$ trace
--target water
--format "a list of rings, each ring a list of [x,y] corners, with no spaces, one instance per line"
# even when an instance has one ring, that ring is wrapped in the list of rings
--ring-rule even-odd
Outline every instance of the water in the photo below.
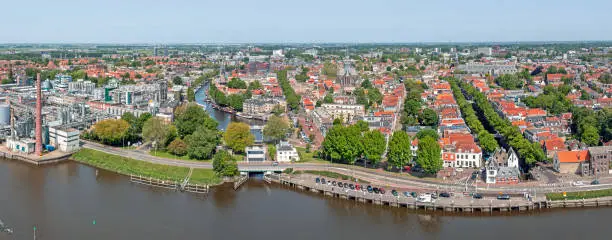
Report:
[[[229,186],[218,187],[207,196],[158,189],[130,183],[127,177],[101,170],[97,174],[94,168],[71,162],[39,167],[13,161],[0,160],[0,219],[13,228],[14,234],[10,236],[0,232],[0,239],[32,239],[33,226],[37,226],[37,239],[283,239],[494,239],[498,240],[533,239],[579,239],[587,236],[591,239],[609,239],[606,231],[612,208],[575,209],[525,213],[512,215],[455,215],[440,213],[415,212],[406,209],[382,206],[337,199],[254,180],[250,180],[236,192]]]
[[[204,105],[204,109],[209,113],[209,115],[219,123],[218,128],[220,130],[225,130],[230,122],[234,121],[238,121],[247,123],[251,125],[260,125],[260,126],[265,124],[262,120],[244,119],[240,119],[225,112],[214,109],[209,103],[204,101],[207,99],[206,89],[207,90],[209,86],[207,82],[205,85],[196,91],[195,96],[196,102],[200,104]]]

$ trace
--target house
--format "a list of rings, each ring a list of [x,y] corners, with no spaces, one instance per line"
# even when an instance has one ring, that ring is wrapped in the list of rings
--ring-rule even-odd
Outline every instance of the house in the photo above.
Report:
[[[564,139],[558,138],[552,138],[554,139],[545,140],[543,146],[544,144],[544,149],[546,153],[548,158],[553,158],[556,152],[560,151],[564,151],[568,149],[563,140]]]
[[[289,142],[281,141],[280,143],[276,145],[276,157],[277,161],[282,162],[286,162],[299,161],[299,156],[297,151]]]
[[[486,164],[486,183],[492,184],[501,183],[510,184],[514,184],[519,182],[520,175],[519,166],[519,160],[517,155],[515,151],[511,148],[507,151],[502,148],[498,148],[489,159]]]
[[[465,167],[470,168],[478,168],[481,166],[482,154],[482,150],[476,144],[472,135],[468,133],[450,133],[445,137],[440,139],[440,144],[442,149],[443,163],[444,167],[448,167],[461,168]]]
[[[612,159],[612,146],[600,146],[598,147],[590,147],[588,148],[590,159],[590,166],[592,170],[591,174],[596,175],[605,174],[609,174],[609,166]]]
[[[579,150],[577,151],[559,151],[554,155],[553,162],[553,169],[560,173],[574,174],[589,175],[589,166],[587,160],[588,160],[589,150]]]
[[[265,161],[266,157],[266,151],[264,147],[260,145],[256,145],[252,146],[246,147],[246,162],[261,162]]]

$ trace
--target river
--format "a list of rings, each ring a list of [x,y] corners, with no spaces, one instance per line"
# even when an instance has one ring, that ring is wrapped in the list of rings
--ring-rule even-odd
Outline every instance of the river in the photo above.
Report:
[[[504,215],[463,215],[417,212],[405,209],[354,202],[288,188],[275,184],[268,184],[260,180],[252,179],[236,192],[229,186],[216,187],[207,195],[198,195],[148,187],[131,183],[127,177],[72,162],[37,167],[16,161],[0,160],[0,219],[14,229],[14,235],[0,234],[0,239],[33,239],[33,226],[37,226],[37,239],[276,239],[494,239],[498,240],[535,239],[580,239],[587,236],[591,239],[608,239],[607,227],[612,208],[604,208],[561,210]]]

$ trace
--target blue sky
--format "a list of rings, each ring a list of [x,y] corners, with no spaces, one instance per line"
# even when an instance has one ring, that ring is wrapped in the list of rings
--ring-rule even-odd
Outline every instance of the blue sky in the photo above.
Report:
[[[286,0],[141,0],[4,0],[0,13],[0,43],[234,43],[259,42],[287,43],[294,42],[466,42],[501,41],[555,41],[612,40],[611,10],[612,0],[425,0],[369,0],[310,0],[306,1]]]

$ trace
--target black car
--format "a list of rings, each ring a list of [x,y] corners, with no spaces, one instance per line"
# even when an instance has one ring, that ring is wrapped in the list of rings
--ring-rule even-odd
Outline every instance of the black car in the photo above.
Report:
[[[377,194],[379,193],[379,189],[376,187],[374,187],[373,190],[374,193]]]
[[[345,188],[349,188],[349,187],[348,183],[344,183],[343,186]]]
[[[451,195],[447,192],[443,192],[439,194],[440,197],[449,198]]]
[[[326,184],[326,180],[323,178],[322,177],[321,182],[322,184]]]
[[[336,181],[333,181],[332,184],[332,186],[336,186]]]
[[[431,193],[431,198],[433,199],[437,199],[438,198],[438,194],[433,193],[432,195]]]
[[[349,187],[351,190],[355,190],[355,186],[353,184],[349,184]]]
[[[338,182],[337,185],[338,187],[342,188],[343,187],[343,183],[342,182]]]
[[[481,195],[482,194],[476,193],[471,196],[475,199],[481,199],[484,197]]]
[[[320,183],[320,178],[316,178],[315,181],[316,183]]]
[[[510,196],[506,194],[500,194],[502,195],[498,195],[497,198],[499,200],[510,200]]]
[[[373,192],[373,188],[371,186],[367,186],[367,190],[370,194],[371,193]]]
[[[400,195],[398,193],[394,188],[391,192],[393,196],[397,196],[396,197]]]

